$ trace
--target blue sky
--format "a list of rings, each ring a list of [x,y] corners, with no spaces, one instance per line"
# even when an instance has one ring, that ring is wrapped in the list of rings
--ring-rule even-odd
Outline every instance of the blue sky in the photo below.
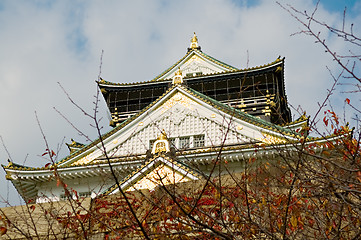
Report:
[[[358,14],[360,10],[360,1],[354,0],[320,0],[320,4],[328,11],[333,12],[343,12],[346,6],[348,14],[354,16]],[[237,5],[241,7],[250,7],[257,6],[263,1],[259,0],[233,0],[233,2]],[[313,0],[313,4],[317,4],[318,0]],[[292,4],[292,0],[287,3]]]
[[[59,158],[66,156],[69,152],[62,142],[70,142],[71,137],[80,142],[86,141],[52,108],[57,108],[92,139],[96,138],[96,133],[90,125],[90,121],[70,103],[60,88],[58,82],[65,88],[76,102],[88,111],[92,111],[101,51],[104,50],[102,73],[104,79],[114,82],[132,82],[150,80],[184,56],[194,31],[198,34],[199,43],[204,52],[222,61],[239,68],[247,68],[247,56],[249,56],[249,68],[272,62],[279,56],[286,57],[285,77],[286,91],[290,104],[296,108],[300,107],[312,116],[318,110],[318,103],[323,101],[332,82],[331,78],[326,66],[335,74],[339,73],[339,69],[326,53],[309,37],[302,35],[290,36],[300,30],[300,24],[273,1],[267,0],[248,1],[214,0],[206,2],[198,0],[169,1],[159,0],[150,1],[142,0],[133,1],[37,0],[0,0],[0,107],[2,111],[0,134],[10,154],[0,147],[0,163],[6,165],[8,157],[17,163],[33,166],[44,166],[47,162],[40,156],[46,148],[35,119],[35,110],[52,149],[60,148]],[[355,31],[360,37],[361,1],[329,1],[323,0],[316,15],[321,20],[340,27],[344,5],[348,7],[347,25],[355,23]],[[342,93],[344,86],[338,86],[331,102],[337,111],[342,112],[344,99],[348,97],[359,106],[359,96]],[[311,11],[315,8],[315,0],[281,0],[282,4],[290,3],[297,9]],[[332,48],[341,53],[347,53],[350,48],[344,41],[340,41],[325,33],[323,35]],[[19,202],[13,187],[5,181],[4,172],[0,170],[0,188],[9,188],[11,204],[15,204]],[[105,131],[109,130],[107,111],[104,101],[100,98],[102,122]],[[299,115],[293,110],[294,118]],[[348,119],[353,112],[347,112]],[[355,48],[356,54],[361,51]],[[0,195],[6,200],[6,195]]]
[[[340,11],[343,12],[346,6],[346,11],[353,16],[359,13],[360,9],[360,1],[354,0],[324,0],[319,2],[324,6],[326,10],[339,13]],[[314,0],[314,4],[318,2]]]

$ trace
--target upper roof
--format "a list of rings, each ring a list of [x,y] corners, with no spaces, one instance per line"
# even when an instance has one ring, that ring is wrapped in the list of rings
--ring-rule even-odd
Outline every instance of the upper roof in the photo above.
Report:
[[[239,69],[227,64],[208,55],[202,52],[200,47],[198,45],[198,40],[195,34],[192,39],[190,48],[188,48],[186,55],[179,60],[160,74],[151,80],[144,82],[159,82],[170,79],[174,76],[175,72],[179,69],[186,75],[200,73],[204,75],[210,74],[214,74],[232,71],[238,71]],[[139,83],[114,83],[101,79],[98,84],[104,85],[133,85]]]
[[[291,121],[291,113],[287,103],[287,97],[285,92],[284,73],[284,58],[279,57],[273,62],[260,66],[244,69],[239,69],[226,64],[202,52],[199,46],[195,35],[192,39],[191,45],[186,55],[170,67],[153,79],[148,81],[128,83],[116,83],[107,81],[101,78],[97,82],[105,99],[111,115],[110,125],[114,126],[140,111],[167,90],[177,72],[181,71],[185,82],[188,86],[219,101],[226,103],[251,114],[255,116],[260,117],[274,123],[281,124]],[[266,99],[269,94],[271,99]]]
[[[126,82],[128,83],[121,82],[115,83],[117,82],[112,82],[105,80],[102,78],[97,82],[100,87],[123,86],[134,86],[142,84],[155,83],[167,82],[171,82],[172,77],[179,68],[183,71],[179,63],[183,58],[182,59],[152,80],[143,81],[139,82]],[[233,74],[242,73],[247,73],[256,71],[260,71],[268,69],[271,67],[276,67],[280,66],[280,70],[282,70],[282,66],[284,63],[284,57],[279,56],[276,60],[266,64],[249,68],[239,69],[232,67],[230,67],[234,69],[229,69],[222,71],[210,73],[202,73],[202,76],[206,77],[207,76],[219,75],[233,73]],[[204,55],[207,55],[197,50],[191,50],[194,52],[199,52]],[[190,76],[185,75],[185,78],[188,78]],[[187,53],[186,57],[190,53]],[[164,74],[166,72],[169,74]]]

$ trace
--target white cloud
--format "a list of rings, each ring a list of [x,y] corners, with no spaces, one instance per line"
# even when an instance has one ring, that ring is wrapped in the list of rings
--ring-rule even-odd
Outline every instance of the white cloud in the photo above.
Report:
[[[237,4],[229,0],[199,1],[80,1],[5,1],[0,9],[0,29],[1,35],[0,54],[0,106],[2,113],[0,132],[15,162],[22,163],[27,153],[30,153],[26,163],[33,166],[43,166],[46,162],[38,156],[46,149],[33,114],[36,109],[52,149],[65,137],[68,143],[72,137],[82,141],[75,131],[51,108],[56,107],[81,129],[95,139],[96,134],[89,126],[89,122],[67,99],[56,83],[61,83],[78,104],[90,111],[96,88],[94,81],[98,74],[101,49],[105,50],[102,69],[102,77],[113,82],[143,81],[151,79],[185,55],[192,33],[196,31],[203,51],[216,58],[237,67],[246,68],[248,50],[249,52],[250,67],[272,62],[280,55],[286,57],[286,88],[289,101],[295,106],[300,105],[311,114],[318,108],[316,102],[323,99],[330,84],[330,78],[325,66],[334,66],[328,55],[309,38],[303,35],[289,36],[299,30],[299,24],[273,1],[259,1],[258,5]],[[339,23],[340,15],[328,12],[321,6],[316,16],[333,24]],[[312,0],[291,2],[298,9],[313,9]],[[340,51],[345,51],[345,43],[330,41],[331,46]],[[102,99],[103,122],[107,130],[108,121],[104,103]],[[7,164],[5,151],[0,149],[1,164]],[[62,157],[68,152],[63,146]],[[4,180],[3,171],[0,176]]]

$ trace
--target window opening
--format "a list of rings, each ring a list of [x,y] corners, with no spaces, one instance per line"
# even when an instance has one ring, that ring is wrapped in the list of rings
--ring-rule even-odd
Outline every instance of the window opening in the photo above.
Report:
[[[176,147],[176,138],[171,138],[169,140],[171,148],[172,147]]]
[[[193,137],[194,146],[192,147],[203,147],[205,144],[205,140],[204,142],[205,136],[203,135],[197,135]]]
[[[190,137],[180,137],[179,140],[179,147],[182,149],[187,148],[189,147]]]
[[[65,194],[60,194],[60,200],[64,200],[62,201],[67,200],[67,198]]]
[[[152,149],[153,146],[155,141],[157,140],[150,140],[149,143],[149,149]]]
[[[91,192],[87,191],[89,192],[79,192],[79,198],[83,198],[90,197],[91,196]]]

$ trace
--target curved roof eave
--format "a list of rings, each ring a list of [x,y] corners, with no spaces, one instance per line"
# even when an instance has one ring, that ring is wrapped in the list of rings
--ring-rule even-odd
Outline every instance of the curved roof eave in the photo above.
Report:
[[[53,173],[53,169],[41,167],[43,168],[25,167],[20,165],[14,166],[10,162],[8,166],[1,165],[7,173],[7,171],[19,174],[21,173],[24,174],[48,174]],[[320,144],[352,136],[353,129],[349,129],[345,131],[335,134],[330,135],[323,137],[307,137],[307,143],[309,144],[318,142]],[[100,163],[99,161],[96,161],[85,164],[70,166],[67,165],[63,166],[58,166],[57,169],[61,172],[67,172],[77,170],[89,170],[89,167],[99,168],[100,167],[108,166],[108,163]],[[221,147],[223,152],[232,151],[238,150],[242,152],[247,151],[254,152],[255,149],[261,150],[257,147],[255,147],[255,143],[249,143],[232,146],[225,146]],[[218,153],[220,149],[216,148],[211,148],[193,149],[187,150],[183,152],[184,156],[192,155],[197,154],[195,155],[199,156],[206,153]],[[269,147],[272,147],[273,150],[275,146],[283,146],[287,148],[289,146],[294,146],[301,143],[296,141],[297,142],[279,143],[261,143],[265,150]],[[132,158],[132,162],[136,163],[145,159],[144,154],[137,157]],[[119,157],[116,159],[111,160],[111,164],[117,164],[113,166],[119,166],[125,164],[125,162],[118,162]]]
[[[226,64],[198,50],[195,50],[188,53],[181,59],[166,70],[156,77],[154,79],[140,82],[126,83],[116,83],[108,81],[102,79],[96,83],[101,87],[124,86],[135,86],[139,85],[156,83],[165,82],[171,81],[171,79],[161,79],[161,77],[165,75],[173,69],[182,62],[186,60],[191,54],[195,52],[201,55],[207,59],[216,63],[229,70],[227,71],[208,74],[202,76],[215,76],[224,74],[237,73],[244,73],[257,71],[261,71],[280,64],[283,64],[285,58],[278,57],[276,60],[270,63],[262,65],[249,68],[241,69],[236,68]]]

